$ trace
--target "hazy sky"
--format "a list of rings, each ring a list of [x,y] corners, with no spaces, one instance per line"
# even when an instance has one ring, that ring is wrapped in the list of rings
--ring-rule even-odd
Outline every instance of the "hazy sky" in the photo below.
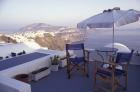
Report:
[[[129,9],[134,8],[132,9],[140,10],[140,0],[0,0],[0,29],[7,29],[11,28],[12,29],[17,29],[25,25],[27,25],[33,23],[47,23],[53,25],[72,26],[76,26],[76,24],[84,19],[101,12],[105,9],[116,7],[120,7],[122,9]]]

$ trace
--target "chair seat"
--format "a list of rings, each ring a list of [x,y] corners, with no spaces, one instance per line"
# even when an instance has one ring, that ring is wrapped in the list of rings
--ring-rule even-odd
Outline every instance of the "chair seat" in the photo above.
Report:
[[[104,70],[101,70],[99,69],[96,74],[104,77],[106,76],[110,76],[108,77],[112,76],[112,73]],[[115,72],[115,76],[120,76],[125,74],[125,71],[124,70],[116,69],[115,70],[114,74]]]
[[[84,62],[84,57],[75,57],[73,58],[69,58],[69,61],[75,64],[79,64]]]

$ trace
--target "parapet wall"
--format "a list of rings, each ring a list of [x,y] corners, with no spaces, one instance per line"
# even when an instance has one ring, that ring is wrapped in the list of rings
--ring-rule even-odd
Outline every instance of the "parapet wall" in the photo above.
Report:
[[[29,84],[22,82],[19,81],[11,78],[9,78],[5,76],[0,76],[0,92],[31,92],[31,86]]]

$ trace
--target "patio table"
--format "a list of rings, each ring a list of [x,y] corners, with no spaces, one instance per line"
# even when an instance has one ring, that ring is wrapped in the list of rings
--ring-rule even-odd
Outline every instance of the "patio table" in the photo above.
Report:
[[[108,61],[114,61],[116,54],[118,50],[119,49],[107,47],[103,47],[101,48],[96,48],[95,50],[100,57],[102,58],[103,62],[105,62],[105,59],[103,55],[101,54],[104,53],[105,53],[106,57],[110,57],[108,59]],[[109,54],[110,54],[110,55],[109,56]]]
[[[105,59],[103,55],[101,54],[104,53],[105,53],[105,56],[110,58],[109,59],[110,61],[112,57],[112,60],[115,56],[118,50],[119,49],[107,47],[102,47],[100,48],[91,49],[87,48],[85,49],[89,54],[95,51],[101,58],[104,63],[105,61]],[[110,54],[112,55],[109,55]]]

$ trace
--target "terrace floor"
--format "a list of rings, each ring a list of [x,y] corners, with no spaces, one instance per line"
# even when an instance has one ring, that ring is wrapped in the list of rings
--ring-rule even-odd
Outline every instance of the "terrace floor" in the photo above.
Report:
[[[93,64],[94,63],[90,62],[90,68],[89,70],[90,74],[89,73],[90,77],[88,78],[87,78],[83,76],[79,73],[74,73],[72,74],[72,78],[69,80],[67,77],[66,72],[66,68],[60,69],[58,70],[60,71],[54,72],[50,72],[52,73],[48,76],[36,82],[31,82],[31,84],[32,92],[94,92],[93,81]],[[125,92],[140,92],[140,66],[136,65],[131,65],[129,66],[128,81],[128,90],[126,91]],[[120,89],[118,90],[116,91],[118,92],[124,92],[124,91],[125,90],[120,90]]]

